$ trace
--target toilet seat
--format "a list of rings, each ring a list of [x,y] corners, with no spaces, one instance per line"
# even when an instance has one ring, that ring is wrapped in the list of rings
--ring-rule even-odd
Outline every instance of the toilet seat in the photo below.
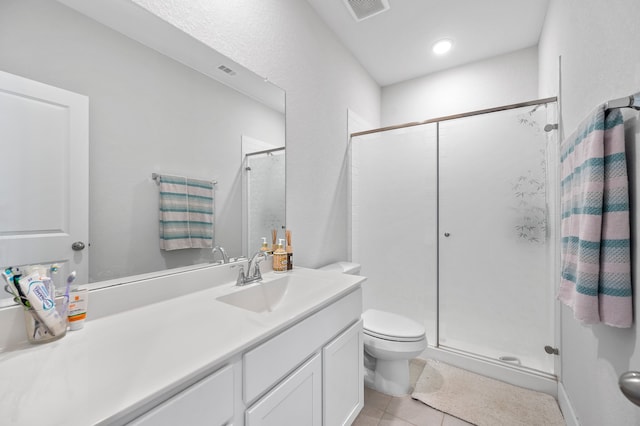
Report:
[[[373,332],[367,330],[363,330],[364,334],[371,337],[392,342],[416,342],[421,340],[425,336],[419,337],[410,337],[410,338],[394,336],[389,336]]]
[[[423,326],[414,320],[393,313],[370,309],[362,314],[363,324],[363,332],[369,336],[389,341],[406,342],[414,342],[419,341],[425,338],[425,330]]]

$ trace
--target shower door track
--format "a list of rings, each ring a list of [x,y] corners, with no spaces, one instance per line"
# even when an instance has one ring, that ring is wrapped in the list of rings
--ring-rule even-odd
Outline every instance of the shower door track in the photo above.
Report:
[[[462,118],[519,108],[523,107],[546,104],[557,101],[558,97],[550,97],[546,98],[491,108],[440,117],[417,122],[412,122],[396,125],[363,131],[351,133],[350,137],[360,136],[387,131],[417,126]]]

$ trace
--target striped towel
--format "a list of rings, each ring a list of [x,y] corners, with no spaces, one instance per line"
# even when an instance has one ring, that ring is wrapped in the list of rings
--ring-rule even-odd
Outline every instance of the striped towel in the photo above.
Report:
[[[625,154],[624,125],[620,109],[606,111],[602,105],[582,122],[578,129],[561,143],[561,203],[562,211],[561,234],[562,239],[561,260],[562,273],[558,299],[573,309],[576,319],[591,324],[601,322],[614,327],[630,327],[633,321],[632,302],[628,179]]]
[[[213,248],[214,202],[213,182],[172,176],[161,175],[159,189],[160,193],[159,200],[160,248],[164,250],[172,250],[190,248]]]

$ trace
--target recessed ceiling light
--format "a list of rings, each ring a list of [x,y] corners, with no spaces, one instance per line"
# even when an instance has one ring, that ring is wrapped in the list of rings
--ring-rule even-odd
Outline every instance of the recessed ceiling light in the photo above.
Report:
[[[452,47],[453,46],[453,42],[451,40],[447,39],[444,39],[440,40],[434,44],[432,49],[435,54],[440,55],[447,53]]]

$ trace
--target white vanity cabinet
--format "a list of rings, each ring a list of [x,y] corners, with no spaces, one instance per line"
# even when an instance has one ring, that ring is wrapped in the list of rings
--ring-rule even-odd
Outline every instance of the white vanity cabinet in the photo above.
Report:
[[[351,423],[363,406],[363,351],[361,331],[362,294],[360,288],[246,353],[243,358],[244,372],[243,399],[249,407],[246,412],[245,421],[246,426],[291,425],[334,426]],[[259,395],[264,395],[255,402]]]
[[[102,425],[119,426],[207,425],[212,426],[335,426],[351,424],[363,405],[362,289],[363,277],[298,268],[283,275],[265,272],[262,285],[236,287],[237,264],[201,268],[92,291],[92,311],[101,313],[90,319],[82,331],[70,333],[62,340],[30,348],[23,348],[27,336],[0,328],[0,342],[10,342],[0,352],[0,385],[0,394],[12,396],[0,399],[1,424],[9,426],[40,424],[42,413],[47,413],[47,423],[74,426]],[[253,310],[238,302],[275,294],[280,298],[267,311]],[[21,310],[18,306],[0,310],[0,323],[19,324],[23,319]],[[48,393],[50,383],[59,383],[60,392]],[[201,283],[217,283],[213,287],[195,290]],[[109,308],[124,299],[126,307]],[[43,368],[23,369],[26,364]],[[188,294],[173,293],[175,287]],[[233,301],[226,296],[237,294]]]
[[[181,424],[193,426],[215,426],[227,424],[234,415],[234,378],[232,366],[227,366],[196,383],[133,421],[129,425],[136,426],[173,426]]]
[[[362,289],[358,288],[300,321],[296,322],[244,352],[234,356],[235,361],[227,360],[227,366],[189,387],[130,423],[136,426],[158,426],[182,424],[219,426],[233,423],[237,426],[334,426],[351,424],[363,406],[364,397],[363,378],[362,305]]]

